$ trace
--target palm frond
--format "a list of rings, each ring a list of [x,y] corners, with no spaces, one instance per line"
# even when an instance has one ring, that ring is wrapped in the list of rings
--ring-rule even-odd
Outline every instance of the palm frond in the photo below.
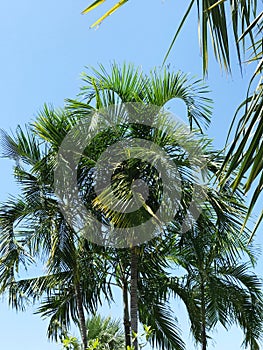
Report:
[[[119,319],[112,319],[109,317],[103,317],[99,315],[95,315],[86,319],[86,323],[87,331],[88,343],[92,343],[93,341],[97,339],[101,349],[105,346],[107,346],[109,350],[113,350],[117,349],[124,350],[125,347],[124,334],[121,327],[121,323]]]
[[[40,159],[41,155],[41,150],[39,141],[34,133],[33,133],[31,128],[27,126],[25,131],[19,126],[18,126],[15,134],[11,136],[1,129],[1,134],[0,139],[2,151],[2,156],[8,158],[13,159],[19,163],[19,161],[22,161],[29,165],[33,165]]]
[[[117,3],[101,17],[94,23],[91,26],[91,28],[97,26],[109,16],[117,10],[129,0],[121,0]],[[92,4],[82,11],[82,14],[86,14],[94,9],[98,6],[102,4],[106,0],[97,0],[92,3]]]
[[[176,318],[172,316],[172,312],[167,305],[161,302],[157,303],[152,302],[151,307],[144,305],[140,305],[140,319],[142,323],[152,327],[153,332],[153,336],[150,341],[152,345],[157,347],[160,349],[173,350],[171,349],[181,350],[185,349],[184,343],[180,335],[180,331],[178,327]]]

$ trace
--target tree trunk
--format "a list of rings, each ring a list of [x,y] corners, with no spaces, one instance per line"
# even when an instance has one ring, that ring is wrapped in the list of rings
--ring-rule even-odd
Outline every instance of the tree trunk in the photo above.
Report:
[[[136,252],[136,247],[131,248],[131,288],[130,295],[131,299],[130,306],[131,312],[130,310],[131,320],[131,332],[133,340],[132,343],[134,350],[138,350],[138,337],[134,338],[134,334],[138,335],[138,298],[137,293],[138,271],[138,256]]]
[[[123,303],[124,307],[123,311],[123,319],[125,335],[125,342],[126,350],[129,345],[131,348],[131,328],[129,311],[128,292],[128,283],[124,276],[122,289],[123,293]]]
[[[202,320],[201,338],[202,340],[202,350],[207,350],[207,343],[206,324],[206,314],[205,295],[205,289],[203,276],[201,276],[201,310],[202,316],[201,314]]]
[[[80,331],[82,342],[83,349],[86,350],[87,346],[87,331],[86,324],[82,299],[81,289],[79,284],[77,284],[75,288],[76,294],[77,304],[79,319],[79,323]]]

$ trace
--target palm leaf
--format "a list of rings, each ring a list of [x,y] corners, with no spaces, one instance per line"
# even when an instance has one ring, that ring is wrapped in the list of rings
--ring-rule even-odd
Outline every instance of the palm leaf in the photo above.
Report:
[[[153,336],[150,340],[150,343],[154,346],[156,346],[161,349],[172,350],[172,349],[181,350],[185,350],[185,346],[180,336],[180,331],[176,323],[176,318],[172,316],[172,313],[168,306],[161,302],[157,303],[152,302],[151,309],[140,304],[140,319],[143,324],[145,324],[153,329]]]
[[[91,28],[98,26],[103,21],[109,16],[117,10],[129,0],[121,0],[117,3],[109,10],[95,22],[91,25]],[[94,2],[88,7],[84,10],[83,9],[82,14],[86,14],[94,9],[106,1],[104,0],[98,0]]]
[[[107,0],[97,0],[95,1],[89,6],[84,10],[81,12],[84,14],[89,12],[94,9],[98,6],[102,4],[102,3],[106,1]]]

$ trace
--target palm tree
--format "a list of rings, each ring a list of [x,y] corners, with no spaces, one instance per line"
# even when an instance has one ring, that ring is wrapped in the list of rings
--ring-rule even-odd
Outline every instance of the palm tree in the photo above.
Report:
[[[255,274],[249,272],[249,270],[254,264],[254,258],[251,249],[247,244],[249,236],[248,234],[241,236],[232,232],[231,236],[222,238],[230,228],[230,226],[226,227],[226,221],[215,222],[215,213],[211,210],[203,211],[194,227],[182,237],[177,237],[178,243],[169,258],[175,263],[175,267],[179,265],[187,272],[181,277],[182,283],[187,290],[192,294],[192,298],[198,303],[200,316],[201,326],[199,330],[200,342],[202,345],[202,350],[206,350],[208,345],[209,332],[219,322],[227,329],[234,323],[240,326],[245,336],[243,344],[246,347],[250,346],[250,349],[260,349],[259,342],[262,337],[262,312],[263,302],[261,289],[262,285],[260,281]],[[223,198],[220,198],[217,194],[216,199],[221,202]],[[245,256],[248,262],[244,263]],[[199,340],[197,336],[195,340]]]
[[[12,203],[7,203],[2,207],[1,224],[3,231],[7,232],[6,239],[2,240],[3,256],[2,263],[5,267],[2,275],[3,279],[3,289],[9,288],[11,298],[16,306],[17,299],[21,290],[34,298],[46,292],[50,294],[40,308],[40,312],[47,316],[52,316],[50,336],[59,319],[59,326],[67,327],[69,322],[69,314],[76,322],[79,316],[82,326],[83,345],[86,341],[83,323],[83,311],[76,315],[74,311],[75,302],[79,305],[78,299],[74,299],[75,293],[68,293],[72,289],[79,292],[78,284],[76,289],[75,281],[79,281],[79,268],[78,259],[74,260],[76,266],[66,260],[71,256],[78,257],[78,250],[75,246],[75,237],[63,219],[54,195],[53,186],[53,170],[56,164],[56,155],[63,138],[81,116],[88,116],[93,109],[89,104],[96,95],[87,85],[84,90],[89,99],[86,104],[77,102],[71,103],[69,107],[70,113],[52,111],[46,107],[33,128],[26,136],[19,128],[17,135],[17,141],[5,134],[5,148],[6,156],[16,159],[18,163],[15,169],[15,175],[22,186],[23,196]],[[103,70],[104,77],[97,71],[97,79],[92,80],[92,87],[97,86],[101,96],[97,96],[96,106],[109,105],[117,100],[116,94],[125,102],[131,102],[144,100],[161,106],[171,99],[178,97],[184,100],[188,108],[188,116],[191,124],[195,122],[199,127],[201,119],[208,123],[210,111],[206,106],[207,98],[202,96],[206,92],[197,80],[188,86],[186,76],[180,73],[174,74],[165,71],[166,88],[163,95],[163,78],[153,71],[151,78],[154,84],[148,85],[148,79],[130,66],[124,66],[120,75],[119,67],[114,65],[112,71],[112,81],[107,82],[108,77]],[[13,268],[14,264],[18,264],[30,252],[30,258],[40,254],[42,247],[48,259],[48,273],[55,273],[52,284],[47,276],[42,279],[16,282],[16,278]],[[23,242],[23,251],[19,250],[21,246],[17,247],[18,253],[7,263],[11,253],[5,248],[17,243],[17,232],[14,233],[13,225],[16,221],[20,227],[20,233],[27,237]],[[132,294],[130,307],[133,311],[133,331],[137,334],[137,279],[133,278]],[[133,262],[132,275],[136,276],[137,255],[133,254],[130,258]],[[86,301],[88,309],[94,307],[96,297],[92,298],[89,294]],[[60,275],[66,267],[68,273],[66,279],[60,280]],[[88,178],[84,173],[81,180],[88,184]],[[25,230],[21,225],[22,220],[26,227],[30,227],[32,231]],[[88,169],[86,163],[86,173],[94,166],[92,161]],[[61,235],[63,236],[63,251],[60,244]],[[96,160],[97,147],[93,152]],[[110,83],[116,85],[111,89]],[[46,146],[42,148],[43,139]],[[89,152],[89,160],[93,159]],[[86,77],[87,84],[90,77]],[[107,94],[111,90],[113,95]],[[170,328],[168,333],[173,333]],[[175,335],[173,339],[178,340]],[[25,166],[20,165],[24,162]],[[73,273],[73,282],[71,278]]]
[[[95,100],[96,107],[103,107],[114,104],[119,101],[124,102],[136,102],[153,103],[161,107],[171,98],[178,97],[183,99],[188,107],[190,126],[193,119],[199,127],[199,121],[203,115],[201,109],[195,116],[191,115],[190,103],[195,101],[194,97],[190,98],[191,89],[181,86],[177,76],[165,71],[162,77],[155,71],[147,80],[140,75],[139,80],[137,71],[133,72],[131,68],[126,66],[122,69],[114,65],[109,75],[102,66],[100,72],[95,70],[95,75],[86,76],[84,79],[87,84],[83,89],[83,94],[89,104]],[[169,325],[169,314],[166,303],[166,298],[156,291],[161,287],[159,283],[151,294],[150,299],[145,298],[145,292],[142,288],[146,285],[148,286],[147,292],[149,293],[149,286],[146,282],[150,275],[143,279],[143,270],[145,270],[145,261],[150,262],[145,253],[148,248],[152,252],[157,247],[153,244],[150,249],[147,245],[139,248],[135,246],[130,251],[130,269],[131,279],[130,283],[131,293],[130,309],[131,331],[137,334],[138,307],[140,307],[139,318],[155,329],[156,341],[161,339],[158,322],[162,319],[167,319],[161,326],[162,331]],[[210,201],[214,204],[220,202],[222,207],[216,207],[217,224],[225,228],[220,232],[226,234],[225,230],[230,230],[231,240],[221,237],[221,244],[229,245],[229,250],[235,251],[240,249],[246,251],[245,244],[240,245],[240,240],[236,238],[236,245],[232,241],[241,228],[242,221],[237,220],[237,215],[244,220],[244,207],[233,202],[230,195],[222,199],[211,196]],[[150,128],[136,127],[132,124],[132,130],[128,132],[128,136],[143,138],[144,136],[170,150],[170,156],[174,155],[174,149],[178,135],[174,128],[172,131],[174,138],[158,124],[158,136]],[[95,205],[100,208],[115,225],[129,225],[140,218],[129,217],[109,209],[112,199],[107,191],[94,200]],[[135,157],[131,150],[130,163],[126,164],[125,170],[128,174],[125,183],[125,175],[123,171],[117,172],[112,180],[117,182],[116,188],[122,191],[121,200],[122,204],[129,187],[129,171],[139,164],[131,160]],[[163,284],[167,290],[174,288],[184,301],[189,309],[198,309],[197,305],[193,305],[182,291],[182,287],[173,280],[173,285],[167,286],[167,280],[163,279],[165,268],[161,269],[162,264],[159,260],[157,272],[151,282],[158,277],[158,281],[163,280]],[[208,166],[213,174],[219,170],[216,157],[212,156]],[[197,331],[197,321],[192,315],[192,327],[195,331],[196,340],[202,339]],[[187,164],[178,159],[177,153],[173,160],[186,172]],[[149,307],[150,300],[152,304],[151,309],[156,320],[150,317],[148,313],[142,311]],[[128,312],[125,313],[126,339],[129,338],[130,331],[127,325]],[[136,151],[137,158],[144,159],[142,154],[146,149],[140,150],[137,146]],[[71,101],[71,110],[77,112],[79,107],[77,102]],[[127,281],[124,276],[121,285],[123,291],[127,291]],[[205,347],[206,335],[206,325],[203,321],[203,342]],[[153,209],[156,199],[153,194],[148,203]],[[145,168],[140,178],[147,182],[147,178],[143,178],[149,174]],[[159,345],[163,344],[169,348],[169,340],[163,338]],[[255,332],[250,338],[251,342],[259,334]],[[184,182],[190,185],[191,181],[186,177]],[[243,328],[247,330],[250,326],[246,323]],[[133,344],[136,350],[138,345],[135,340]],[[158,241],[158,253],[162,252]],[[124,304],[127,304],[127,298],[124,294]],[[177,340],[177,348],[183,345]],[[178,231],[178,217],[175,225]],[[228,322],[233,321],[233,313]],[[152,215],[152,210],[148,210],[148,214]],[[204,318],[207,311],[203,310]],[[230,210],[233,205],[236,210]],[[255,288],[259,287],[255,282]],[[146,306],[144,306],[142,300],[144,300]],[[204,106],[199,105],[204,110]],[[140,256],[144,257],[140,261]]]
[[[211,101],[205,96],[203,96],[207,89],[201,85],[199,80],[192,83],[188,82],[187,77],[181,73],[173,74],[166,70],[161,73],[156,70],[152,72],[149,77],[145,76],[136,69],[130,65],[121,67],[113,63],[110,75],[104,67],[100,65],[100,71],[94,69],[92,75],[84,75],[85,86],[82,88],[83,96],[88,104],[95,103],[97,108],[103,108],[118,104],[128,104],[127,108],[132,110],[133,113],[138,113],[131,103],[140,103],[145,106],[150,105],[154,105],[160,109],[165,103],[174,98],[181,98],[185,103],[187,108],[189,121],[191,128],[195,125],[202,130],[201,123],[208,124],[209,122],[211,110],[209,104]],[[131,130],[126,130],[122,137],[129,139],[130,137],[145,138],[163,146],[168,142],[167,146],[171,145],[171,141],[176,147],[180,131],[170,130],[167,126],[155,132],[147,127],[136,127],[133,124]],[[130,335],[138,333],[138,295],[137,297],[138,262],[137,249],[135,245],[131,250],[130,255],[131,274],[130,291],[131,295],[130,306],[130,332],[127,328],[126,340]],[[148,204],[144,213],[140,212],[135,219],[131,214],[127,220],[122,213],[116,215],[115,211],[109,210],[112,197],[110,193],[106,191],[102,194],[103,202],[100,195],[94,202],[98,208],[106,213],[106,217],[119,227],[123,228],[128,227],[138,220],[140,220],[146,215],[151,215],[152,211]],[[132,159],[136,156],[131,154],[129,162],[123,171],[121,171],[116,175],[117,189],[122,188],[122,192],[117,199],[125,207],[126,203],[123,199],[127,190],[131,178],[134,178],[134,170],[142,165]],[[70,110],[79,115],[79,102],[70,101]],[[141,156],[145,150],[136,148],[137,158]],[[147,181],[147,170],[144,175],[137,174],[137,177]],[[134,349],[138,350],[138,344],[136,336],[133,342]],[[118,112],[116,115],[111,115],[111,118],[119,118]],[[173,131],[175,135],[173,141],[171,135]],[[148,169],[148,173],[153,171],[152,167]],[[164,126],[169,122],[164,119]],[[184,142],[194,142],[191,140],[184,140]],[[170,151],[172,155],[175,148]],[[154,200],[153,196],[149,202]],[[139,114],[142,112],[139,107]],[[167,136],[168,129],[170,132]],[[128,340],[127,345],[131,342]]]
[[[262,103],[263,99],[262,78],[261,74],[263,67],[262,36],[263,24],[263,12],[260,8],[260,4],[254,0],[221,0],[217,1],[211,0],[205,1],[191,0],[183,18],[177,29],[173,39],[164,59],[165,62],[192,9],[196,4],[199,29],[199,39],[201,47],[203,60],[203,72],[205,76],[208,72],[208,62],[209,56],[208,51],[209,43],[211,43],[215,57],[218,62],[227,72],[231,72],[230,38],[233,36],[235,40],[236,53],[241,69],[244,62],[255,63],[255,70],[251,78],[247,91],[247,98],[238,107],[232,122],[229,133],[232,131],[235,119],[240,115],[234,138],[227,153],[224,166],[228,171],[223,171],[224,177],[222,181],[226,182],[233,170],[238,169],[236,177],[232,184],[234,191],[241,184],[241,180],[248,174],[244,186],[246,193],[250,190],[253,184],[257,184],[252,197],[245,223],[252,211],[260,195],[263,183],[263,178],[261,175],[263,166],[262,161],[262,152],[263,107]],[[91,26],[93,27],[99,25],[102,21],[126,3],[129,0],[122,0],[117,3]],[[87,13],[103,3],[105,1],[96,0],[82,12]],[[258,219],[254,232],[258,227],[263,218],[263,210]],[[230,17],[232,25],[228,25]]]
[[[0,224],[2,233],[1,244],[1,266],[2,288],[9,290],[11,301],[15,307],[19,307],[23,300],[23,295],[34,299],[47,294],[47,299],[42,303],[39,312],[52,318],[51,330],[56,334],[60,326],[66,330],[71,319],[81,325],[82,343],[86,344],[84,327],[77,295],[81,296],[83,306],[86,311],[94,312],[102,294],[110,301],[112,296],[110,282],[115,281],[123,290],[125,335],[126,345],[138,346],[136,338],[131,342],[132,331],[137,334],[138,315],[140,321],[154,329],[152,343],[166,349],[183,349],[184,345],[179,335],[177,326],[169,306],[169,294],[173,293],[181,298],[189,311],[192,327],[196,339],[200,341],[200,333],[201,321],[197,313],[200,309],[191,292],[176,278],[168,277],[166,259],[175,243],[181,228],[187,206],[191,200],[194,181],[190,171],[188,154],[183,149],[182,145],[194,148],[198,145],[208,161],[208,169],[213,175],[218,169],[217,157],[207,149],[208,141],[196,132],[190,137],[166,122],[165,116],[156,127],[135,123],[125,124],[124,119],[112,129],[113,122],[102,134],[97,135],[92,143],[85,148],[78,169],[78,182],[79,194],[85,204],[101,221],[103,225],[109,224],[122,228],[135,222],[133,214],[125,217],[112,212],[107,205],[107,199],[97,196],[93,189],[94,167],[99,156],[110,145],[120,140],[132,138],[147,139],[167,149],[170,156],[177,165],[182,181],[182,204],[170,227],[163,230],[163,234],[146,243],[123,249],[99,247],[95,244],[88,241],[85,236],[76,234],[68,224],[62,214],[53,186],[54,180],[53,171],[57,161],[57,155],[64,138],[81,117],[92,121],[94,109],[115,105],[119,102],[127,104],[130,113],[132,106],[132,102],[144,105],[156,104],[158,113],[163,105],[172,98],[180,98],[186,103],[190,126],[196,125],[200,130],[202,121],[208,123],[211,111],[207,104],[206,89],[200,85],[199,81],[189,84],[186,76],[181,73],[175,74],[166,70],[162,72],[154,71],[147,77],[131,66],[118,67],[115,63],[110,74],[103,68],[84,78],[86,85],[83,89],[84,102],[70,101],[65,111],[58,112],[45,108],[27,136],[19,131],[16,140],[6,135],[5,150],[7,156],[16,160],[15,175],[22,187],[22,197],[7,203],[1,207]],[[130,178],[138,165],[137,175],[147,183],[151,191],[149,200],[136,217],[136,221],[151,216],[155,218],[154,212],[160,201],[160,186],[158,174],[148,165],[143,162],[145,149],[136,148],[137,161],[132,153],[125,166],[119,165],[112,179],[113,188],[127,196],[130,191]],[[225,229],[224,235],[238,238],[232,232],[238,232],[243,215],[241,209],[235,211],[236,207],[229,199],[225,202],[211,196],[208,201],[215,205],[218,220]],[[42,258],[47,259],[49,276],[27,281],[17,281],[14,267],[23,262],[27,263],[42,254]],[[245,247],[237,240],[235,246],[231,246],[232,252]],[[227,246],[228,242],[223,234],[221,244]],[[200,153],[196,157],[196,164],[200,164]],[[92,278],[85,273],[88,269],[92,273]],[[157,191],[152,190],[155,184]],[[97,233],[104,234],[103,230]]]
[[[9,291],[9,303],[17,309],[23,309],[28,299],[37,300],[43,300],[38,311],[45,317],[50,317],[48,336],[57,339],[58,335],[68,329],[71,318],[79,326],[84,350],[87,345],[85,318],[85,311],[95,312],[100,296],[105,293],[106,297],[110,300],[110,295],[107,290],[107,261],[100,256],[101,250],[82,237],[78,237],[74,231],[66,222],[60,210],[53,188],[53,176],[54,154],[47,144],[42,148],[42,143],[30,126],[25,133],[19,126],[14,137],[12,137],[3,132],[2,138],[4,155],[17,161],[13,174],[21,186],[22,194],[16,198],[12,197],[1,206],[0,213],[1,243],[0,250],[1,254],[0,265],[1,282],[0,291]],[[28,269],[37,260],[46,267],[46,275],[37,278],[25,279],[18,279],[18,273],[22,264]],[[49,110],[48,115],[63,122],[65,114],[60,115],[61,119]],[[61,134],[65,125],[62,124]]]
[[[68,329],[70,320],[80,325],[83,347],[86,343],[83,307],[87,311],[94,312],[102,292],[109,301],[111,297],[110,282],[106,281],[109,272],[108,263],[111,257],[110,253],[77,236],[67,224],[62,215],[53,191],[53,182],[54,150],[58,146],[56,142],[68,128],[64,113],[55,112],[45,108],[38,120],[37,130],[43,137],[39,141],[35,130],[29,129],[26,134],[19,127],[15,138],[5,134],[5,155],[16,160],[15,175],[21,186],[22,196],[8,201],[2,205],[0,214],[1,230],[1,291],[8,290],[10,304],[17,309],[24,308],[27,300],[40,300],[41,304],[38,311],[42,316],[51,318],[47,335],[56,339]],[[24,263],[30,268],[30,262],[39,257],[47,264],[47,275],[37,278],[18,280],[14,267]],[[166,329],[162,337],[169,337],[168,342],[175,343],[179,341],[174,329],[171,327]],[[127,252],[125,255],[121,262],[127,265]],[[115,262],[112,267],[118,269],[121,264]],[[47,142],[53,138],[53,149]],[[128,285],[128,274],[122,280]],[[45,147],[40,147],[43,143],[46,138]],[[127,288],[125,294],[129,293]],[[104,251],[107,258],[103,255]]]
[[[24,309],[28,300],[40,300],[41,304],[38,311],[43,317],[50,317],[48,336],[57,340],[68,328],[71,320],[79,325],[84,349],[87,343],[84,311],[95,312],[102,292],[107,300],[111,299],[110,283],[107,279],[109,272],[110,252],[106,252],[82,237],[78,237],[66,222],[61,212],[52,186],[53,182],[54,150],[58,146],[56,142],[69,127],[66,123],[64,113],[52,111],[45,108],[39,117],[37,129],[43,138],[39,140],[34,129],[29,128],[25,134],[19,126],[14,137],[5,134],[3,139],[5,156],[16,160],[15,176],[21,186],[22,196],[8,200],[1,207],[0,217],[1,235],[1,291],[9,291],[9,303],[17,309]],[[19,267],[24,264],[28,269],[33,261],[40,258],[46,264],[47,274],[42,277],[19,280],[14,267]],[[179,341],[171,327],[164,335],[170,337],[172,342]],[[53,149],[47,143],[47,137],[49,141],[53,138]],[[128,274],[122,280],[124,284],[128,285]],[[127,253],[121,262],[127,265]],[[118,270],[120,262],[112,266]],[[45,137],[46,139],[45,147],[41,147]],[[124,295],[128,293],[127,287]]]

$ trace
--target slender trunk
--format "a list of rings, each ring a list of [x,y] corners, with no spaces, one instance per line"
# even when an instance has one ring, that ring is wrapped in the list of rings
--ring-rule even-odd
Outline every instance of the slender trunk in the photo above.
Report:
[[[129,311],[128,292],[128,283],[125,277],[124,277],[122,289],[123,295],[123,307],[124,305],[123,314],[123,319],[125,335],[125,340],[126,350],[129,345],[131,348],[131,335],[130,320]]]
[[[202,346],[202,350],[207,350],[207,343],[206,324],[206,314],[205,295],[205,288],[203,276],[201,276],[201,308],[202,326],[201,332]]]
[[[133,337],[134,334],[138,335],[138,298],[137,293],[138,271],[138,256],[136,253],[136,247],[131,248],[131,288],[130,295],[131,299],[130,306],[131,312],[130,310],[131,320],[131,331],[133,339],[134,339],[132,343],[134,350],[138,350],[138,339],[137,337]]]
[[[82,299],[81,289],[79,284],[77,284],[75,288],[76,294],[77,305],[79,318],[79,323],[80,331],[82,342],[83,349],[86,350],[87,346],[87,331],[86,324]]]

